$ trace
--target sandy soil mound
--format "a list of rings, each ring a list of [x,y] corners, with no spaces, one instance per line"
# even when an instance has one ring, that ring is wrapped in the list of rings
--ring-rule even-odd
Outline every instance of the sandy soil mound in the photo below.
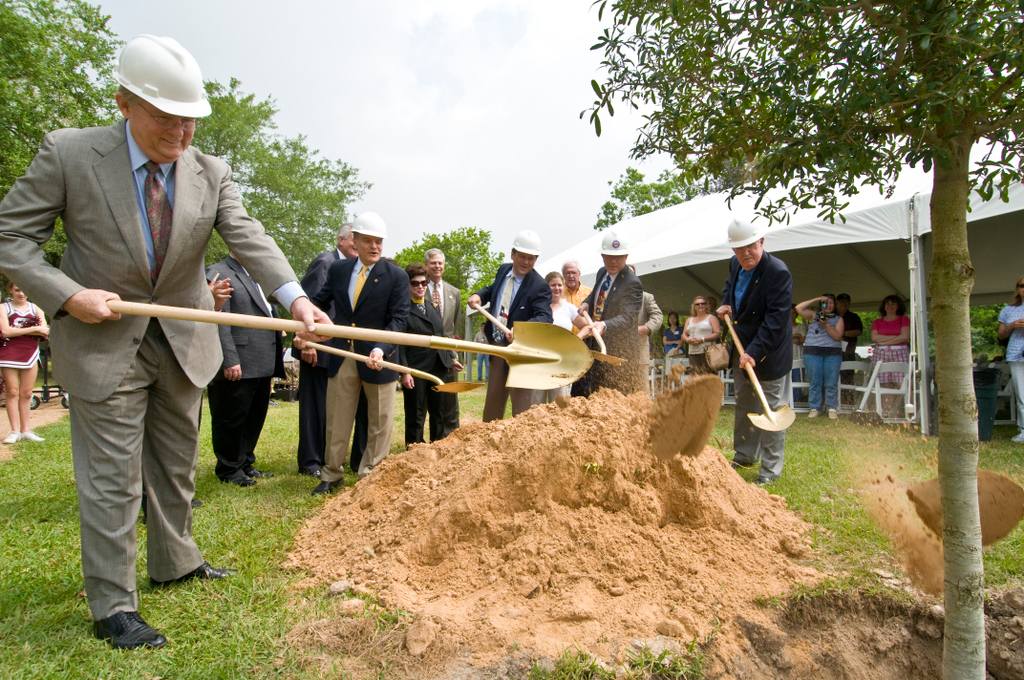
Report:
[[[437,445],[420,445],[387,460],[368,477],[328,502],[322,514],[306,523],[285,566],[308,570],[306,587],[343,580],[378,596],[384,606],[404,610],[436,625],[437,637],[472,653],[473,662],[483,664],[507,654],[517,644],[554,657],[573,645],[604,659],[621,655],[625,641],[662,635],[686,640],[711,633],[717,621],[731,621],[739,614],[759,619],[755,597],[783,595],[796,583],[813,583],[820,575],[792,560],[806,555],[806,523],[787,510],[783,499],[742,481],[717,450],[707,447],[699,457],[662,461],[652,456],[648,436],[650,402],[646,397],[603,390],[590,398],[535,407],[513,420],[465,425]]]

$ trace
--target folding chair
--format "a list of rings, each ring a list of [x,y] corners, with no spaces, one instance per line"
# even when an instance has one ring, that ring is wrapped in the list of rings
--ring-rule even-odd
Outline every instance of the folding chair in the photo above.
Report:
[[[864,411],[870,398],[874,396],[875,404],[874,411],[887,423],[906,422],[906,417],[886,416],[883,410],[883,395],[902,395],[904,406],[907,402],[908,388],[910,381],[910,364],[905,362],[879,362],[875,367],[871,374],[870,380],[859,407],[857,411]],[[901,372],[904,376],[902,383],[898,388],[887,388],[881,386],[880,377],[882,373]]]
[[[991,364],[990,367],[1001,369],[1001,388],[997,395],[996,408],[998,414],[1003,408],[1002,404],[1005,400],[1007,410],[1009,415],[1009,419],[998,419],[994,421],[996,425],[1017,425],[1017,409],[1015,387],[1012,378],[1009,364],[1003,362],[995,364]],[[1004,385],[1002,381],[1006,381]]]
[[[868,391],[868,386],[872,372],[871,362],[851,360],[842,362],[840,366],[840,376],[839,395],[840,412],[848,413],[858,410],[857,406],[863,399],[863,394]],[[854,371],[854,384],[845,384],[841,382],[842,371]],[[850,404],[844,404],[845,400],[843,398],[844,393],[848,394],[852,393],[853,397]]]
[[[803,359],[793,359],[792,370],[800,370],[801,381],[791,381],[791,395],[790,403],[794,412],[803,413],[808,412],[810,409],[807,398],[809,397],[809,382],[806,381],[805,365]],[[798,402],[795,397],[795,392],[799,389],[805,390],[804,399]]]

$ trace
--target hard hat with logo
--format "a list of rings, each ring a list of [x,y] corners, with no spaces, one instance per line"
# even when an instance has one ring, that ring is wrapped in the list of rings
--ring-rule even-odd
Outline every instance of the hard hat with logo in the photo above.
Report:
[[[351,232],[363,234],[374,237],[387,238],[387,233],[386,226],[382,218],[377,214],[373,212],[363,212],[352,221]]]
[[[530,255],[539,256],[541,251],[541,243],[540,238],[537,233],[531,230],[524,230],[517,234],[512,246],[513,249],[519,252]]]
[[[735,218],[730,224],[728,228],[728,234],[729,244],[731,248],[739,248],[753,243],[763,238],[767,230],[766,226],[755,225]]]
[[[191,54],[172,38],[149,35],[140,35],[128,42],[121,51],[113,74],[119,84],[167,114],[190,118],[210,116],[211,108],[207,99],[199,66]]]
[[[626,239],[619,237],[615,232],[609,232],[602,238],[601,254],[606,255],[628,255],[629,251],[628,243]]]

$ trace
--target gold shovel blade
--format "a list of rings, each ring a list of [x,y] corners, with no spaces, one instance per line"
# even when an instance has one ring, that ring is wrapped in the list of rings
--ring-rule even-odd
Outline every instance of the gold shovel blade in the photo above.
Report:
[[[597,351],[591,349],[591,354],[593,359],[615,366],[619,366],[627,362],[627,360],[622,358]]]
[[[1012,479],[991,471],[978,469],[977,477],[980,517],[983,545],[989,545],[1007,536],[1017,525],[1024,516],[1024,489]],[[943,515],[938,477],[915,484],[907,489],[907,495],[914,504],[916,512],[925,524],[930,529],[940,538],[943,534]]]
[[[789,406],[783,404],[778,410],[773,413],[774,417],[774,422],[767,414],[762,414],[748,413],[748,417],[753,425],[763,430],[775,432],[785,430],[795,422],[796,415]]]
[[[444,383],[432,386],[435,391],[447,393],[458,393],[465,392],[477,389],[486,385],[486,383],[481,383],[451,382],[449,383]]]
[[[571,332],[552,324],[529,322],[517,322],[513,329],[513,343],[508,347],[518,351],[510,355],[503,355],[509,366],[506,387],[543,390],[569,385],[579,379],[589,368],[593,360],[590,351],[584,342]]]

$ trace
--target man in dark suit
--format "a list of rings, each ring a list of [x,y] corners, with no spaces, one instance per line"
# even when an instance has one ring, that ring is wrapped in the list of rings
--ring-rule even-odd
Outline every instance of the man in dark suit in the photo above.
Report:
[[[647,365],[643,360],[644,346],[648,340],[637,333],[637,325],[643,302],[643,289],[640,280],[626,264],[629,249],[626,241],[613,232],[607,232],[603,238],[601,252],[604,265],[597,273],[594,287],[580,308],[588,312],[593,323],[580,332],[580,338],[586,338],[596,332],[604,339],[608,354],[626,359],[626,363],[616,366],[603,362],[594,362],[583,378],[573,385],[572,396],[588,396],[600,387],[615,389],[627,394],[644,389],[646,383]],[[593,340],[587,340],[592,349],[598,348]]]
[[[396,362],[398,348],[392,343],[339,339],[332,340],[331,345],[367,356],[366,363],[340,357],[332,357],[328,390],[328,447],[325,464],[321,469],[321,482],[312,490],[313,495],[328,494],[343,485],[343,468],[360,393],[365,394],[368,402],[368,441],[358,472],[361,479],[387,456],[390,446],[398,372],[383,368],[382,361]],[[336,325],[401,332],[405,330],[410,306],[408,279],[404,271],[381,257],[386,230],[383,220],[376,213],[363,213],[354,220],[352,225],[358,258],[337,261],[330,266],[324,286],[313,298],[322,308],[333,302]]]
[[[473,310],[489,302],[492,315],[499,319],[511,332],[503,333],[489,321],[485,322],[484,329],[489,344],[506,346],[512,343],[515,321],[552,323],[550,287],[541,275],[533,270],[541,247],[539,235],[530,230],[523,230],[516,236],[511,252],[512,262],[500,265],[493,284],[474,293],[467,303]],[[528,409],[533,403],[534,389],[507,388],[508,364],[503,358],[491,355],[489,359],[489,376],[483,416],[484,422],[503,419],[507,403],[511,397],[513,417]]]
[[[222,368],[207,387],[211,421],[212,443],[217,462],[215,473],[221,481],[244,487],[256,485],[256,479],[273,477],[273,473],[261,471],[255,468],[255,451],[267,413],[273,377],[284,377],[281,334],[277,331],[222,325],[218,327],[223,358]],[[221,310],[226,312],[271,318],[278,316],[261,289],[237,260],[229,254],[227,258],[207,268],[206,275],[210,281],[217,276],[233,281],[233,291]]]
[[[445,267],[445,254],[440,250],[435,248],[427,251],[424,256],[424,264],[427,270],[428,280],[427,300],[434,305],[440,314],[443,324],[443,337],[454,338],[464,323],[461,290],[442,280]],[[457,393],[438,392],[431,389],[427,395],[428,402],[432,402],[430,408],[438,411],[439,417],[436,423],[432,409],[430,419],[430,441],[436,441],[446,436],[459,427],[459,402]],[[464,368],[455,355],[451,355],[453,360],[445,365],[447,369],[444,374],[439,376],[445,383],[458,380],[458,372]]]
[[[299,361],[299,438],[297,452],[298,472],[318,478],[325,462],[327,417],[326,412],[327,390],[331,355],[311,349],[292,347],[292,353]],[[319,255],[311,262],[301,282],[302,288],[309,297],[319,292],[326,280],[330,266],[339,260],[357,257],[351,223],[345,223],[339,230],[337,237],[337,248]],[[360,395],[357,411],[351,453],[351,469],[356,470],[366,445],[367,413],[366,396]],[[333,305],[325,310],[329,315],[333,315]]]
[[[432,399],[431,395],[443,394],[432,389],[435,382],[403,373],[400,380],[403,387],[405,418],[405,441],[407,446],[424,442],[424,423],[428,414],[431,421],[430,436],[432,443],[451,433],[443,428],[442,404],[439,399]],[[439,336],[443,333],[443,320],[425,292],[428,282],[427,267],[418,263],[412,263],[404,269],[409,278],[411,307],[407,322],[406,333]],[[451,367],[456,363],[454,351],[401,345],[399,349],[400,364],[429,373],[448,383],[446,376],[454,372]]]
[[[748,413],[763,413],[763,407],[744,369],[752,366],[771,410],[790,403],[790,384],[792,364],[792,329],[790,312],[792,301],[792,277],[785,263],[765,252],[763,246],[765,229],[735,219],[729,226],[728,237],[735,256],[730,260],[730,273],[723,292],[723,305],[717,309],[717,316],[730,315],[737,335],[744,348],[742,356],[733,347],[732,356],[732,373],[736,390],[733,467],[754,466],[760,458],[760,471],[756,484],[763,484],[778,478],[783,470],[785,431],[771,432],[756,428],[749,420]]]
[[[148,302],[210,310],[214,302],[203,273],[203,258],[214,228],[258,282],[311,331],[315,322],[329,323],[329,318],[310,304],[279,248],[256,220],[247,215],[225,162],[190,148],[197,117],[210,115],[201,73],[193,57],[173,39],[146,35],[134,38],[123,47],[113,74],[120,86],[115,100],[124,119],[108,127],[50,132],[39,153],[0,204],[0,269],[13,280],[52,318],[50,341],[54,375],[70,396],[72,446],[80,516],[82,566],[95,635],[117,647],[163,646],[167,640],[139,616],[136,582],[136,525],[143,481],[148,491],[147,566],[152,584],[167,584],[184,580],[224,578],[230,571],[209,566],[192,538],[192,501],[198,448],[197,412],[204,387],[222,367],[217,328],[208,324],[133,316],[123,318],[109,309],[108,300]],[[58,270],[48,263],[40,246],[50,239],[59,217],[68,241]]]

